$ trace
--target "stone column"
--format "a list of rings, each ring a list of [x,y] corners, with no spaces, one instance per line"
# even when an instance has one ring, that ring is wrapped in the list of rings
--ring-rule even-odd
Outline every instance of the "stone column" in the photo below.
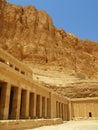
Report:
[[[65,104],[63,104],[63,120],[65,120]]]
[[[33,114],[34,112],[33,117],[36,118],[36,93],[34,93],[34,103],[33,112]]]
[[[26,119],[29,118],[29,93],[30,95],[29,91],[25,90],[22,90],[21,101],[21,117],[22,119]]]
[[[60,102],[58,102],[58,118],[60,118]]]
[[[29,118],[29,100],[30,92],[28,91],[26,91],[26,113],[25,114],[26,118]]]
[[[17,87],[12,87],[13,89],[13,93],[12,106],[11,118],[14,119],[19,119],[20,117],[20,108],[21,94],[21,89]]]
[[[64,114],[63,118],[64,116],[64,120],[66,120],[66,112],[67,110],[65,106],[67,105],[64,104],[63,108]]]
[[[56,103],[56,117],[59,118],[59,104],[57,100]]]
[[[43,118],[47,118],[47,98],[46,97],[42,97],[42,116]]]
[[[17,95],[17,101],[16,104],[17,102],[16,113],[16,119],[19,119],[20,117],[20,109],[21,97],[21,88],[18,88],[17,92],[18,90]]]
[[[36,94],[32,92],[31,94],[30,92],[30,98],[29,102],[30,100],[29,107],[29,114],[31,119],[34,118],[32,119],[36,118]]]
[[[47,118],[47,98],[45,98],[45,118]]]
[[[56,100],[54,92],[53,95],[51,92],[50,97],[50,118],[56,118]]]
[[[62,118],[62,104],[60,102],[60,118]]]
[[[42,117],[45,118],[45,97],[42,97]]]
[[[63,118],[63,114],[64,116],[63,109],[63,103],[61,104],[62,108],[62,120]]]
[[[2,87],[1,96],[0,109],[0,119],[4,119],[4,120],[8,119],[9,109],[10,93],[11,85],[8,83],[4,83]]]
[[[42,96],[40,96],[40,107],[39,105],[40,109],[40,115],[39,115],[41,119],[42,117]]]
[[[34,118],[34,110],[33,112],[34,106],[34,93],[30,93],[29,106],[29,115],[31,119]]]
[[[41,118],[42,116],[42,96],[41,95],[37,95],[37,99],[36,103],[37,101],[36,108],[36,114],[37,118]]]
[[[68,120],[71,120],[72,118],[71,111],[72,113],[71,108],[71,102],[69,100],[68,109],[68,118],[69,116]]]
[[[51,102],[50,98],[47,98],[47,118],[51,118]]]
[[[63,103],[61,103],[61,117],[63,120]]]

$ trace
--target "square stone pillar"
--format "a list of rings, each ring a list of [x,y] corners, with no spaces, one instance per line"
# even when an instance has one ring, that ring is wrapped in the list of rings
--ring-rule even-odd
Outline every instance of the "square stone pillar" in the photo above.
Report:
[[[41,119],[42,117],[42,96],[40,96],[40,107],[39,105],[40,109],[40,115],[39,115]]]
[[[62,104],[60,102],[60,118],[62,118]]]
[[[61,117],[63,120],[63,102],[61,105]]]
[[[26,113],[25,114],[26,118],[29,118],[29,98],[30,94],[29,96],[30,92],[28,91],[26,91],[26,112],[25,110]]]
[[[36,93],[34,93],[34,101],[33,112],[33,114],[34,112],[33,117],[36,118]]]
[[[72,114],[71,107],[71,102],[69,100],[68,109],[68,120],[71,120],[72,119],[72,115],[71,112]]]
[[[51,99],[49,98],[47,98],[47,118],[51,118]]]
[[[36,106],[36,114],[37,118],[42,118],[42,96],[41,95],[37,95]]]
[[[69,110],[68,104],[66,104],[66,112],[65,110],[66,114],[66,120],[69,120],[69,112],[68,114]]]
[[[47,98],[46,97],[42,97],[42,116],[43,118],[47,118]]]
[[[59,118],[59,104],[57,100],[56,103],[56,117]]]
[[[19,119],[20,117],[20,108],[21,94],[21,89],[17,87],[12,87],[13,89],[13,93],[12,106],[11,119]]]
[[[67,116],[68,112],[67,114],[68,111],[66,107],[66,104],[64,104],[64,120],[67,120]]]
[[[45,98],[45,118],[47,118],[47,98]]]
[[[36,94],[32,92],[31,94],[30,92],[30,98],[29,102],[30,100],[29,107],[29,115],[31,119],[37,118],[36,117]]]
[[[63,118],[63,103],[61,103],[61,118]]]
[[[29,91],[25,90],[22,90],[21,99],[21,108],[20,117],[23,119],[28,119],[29,117],[29,98],[30,100],[29,95],[30,95]]]
[[[0,105],[0,119],[4,119],[4,120],[8,119],[9,109],[10,93],[11,85],[8,83],[4,83],[2,86],[1,96]]]
[[[18,88],[17,92],[18,90],[17,95],[17,100],[16,98],[17,102],[15,103],[17,103],[16,112],[16,119],[19,119],[20,117],[20,110],[21,98],[21,88]]]
[[[50,118],[56,118],[56,100],[55,95],[51,93],[50,96],[51,94],[50,99]]]
[[[45,97],[42,97],[42,118],[45,118]]]
[[[63,117],[62,115],[64,121],[65,119],[65,104],[63,104]]]

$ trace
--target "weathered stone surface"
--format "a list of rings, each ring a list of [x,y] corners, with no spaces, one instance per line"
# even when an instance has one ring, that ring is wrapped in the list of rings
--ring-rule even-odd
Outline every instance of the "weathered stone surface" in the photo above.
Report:
[[[42,64],[40,65],[46,64],[58,66],[69,69],[73,70],[78,73],[78,72],[81,73],[85,74],[88,78],[94,77],[94,78],[98,77],[98,72],[97,74],[98,68],[98,44],[87,40],[84,41],[69,33],[64,32],[64,30],[54,27],[53,23],[51,18],[45,11],[41,10],[38,11],[34,6],[28,6],[24,7],[13,5],[9,3],[8,3],[4,0],[0,0],[0,47],[1,47],[6,50],[17,58],[23,61],[29,61],[33,63]]]
[[[25,130],[32,128],[33,129],[38,127],[45,126],[54,125],[61,124],[64,122],[59,118],[55,118],[57,119],[41,119],[37,120],[39,119],[25,120],[13,120],[9,121],[11,120],[7,121],[6,120],[4,121],[0,121],[0,129],[7,130],[20,130],[21,129],[22,130],[27,129]]]

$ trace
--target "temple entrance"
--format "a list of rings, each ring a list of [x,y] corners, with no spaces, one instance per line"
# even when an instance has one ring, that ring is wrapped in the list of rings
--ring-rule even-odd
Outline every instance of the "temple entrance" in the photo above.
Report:
[[[89,117],[92,117],[92,113],[90,111],[89,113]]]

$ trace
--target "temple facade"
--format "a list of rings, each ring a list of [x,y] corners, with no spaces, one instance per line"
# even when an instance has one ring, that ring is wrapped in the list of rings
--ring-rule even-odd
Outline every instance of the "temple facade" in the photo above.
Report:
[[[98,119],[98,97],[94,97],[96,98],[82,98],[78,99],[80,98],[75,99],[71,99],[71,110],[72,116],[71,114],[71,119]]]
[[[32,119],[38,119],[42,118],[44,119],[61,118],[62,120],[66,120],[66,121],[74,119],[81,119],[87,118],[85,119],[92,118],[97,118],[98,116],[98,98],[86,98],[74,99],[70,99],[68,98],[53,92],[49,89],[34,82],[33,79],[33,74],[31,69],[26,65],[22,63],[9,54],[4,51],[5,50],[0,49],[0,120],[7,120]]]
[[[32,76],[33,78],[32,70],[27,66],[20,62],[16,59],[2,50],[0,48],[0,118],[1,120],[18,119],[36,119],[43,118],[47,119],[52,118],[61,118],[64,120],[68,120],[69,118],[67,111],[68,113],[68,104],[69,100],[66,98],[50,91],[50,90],[42,86],[35,83],[34,82]]]

